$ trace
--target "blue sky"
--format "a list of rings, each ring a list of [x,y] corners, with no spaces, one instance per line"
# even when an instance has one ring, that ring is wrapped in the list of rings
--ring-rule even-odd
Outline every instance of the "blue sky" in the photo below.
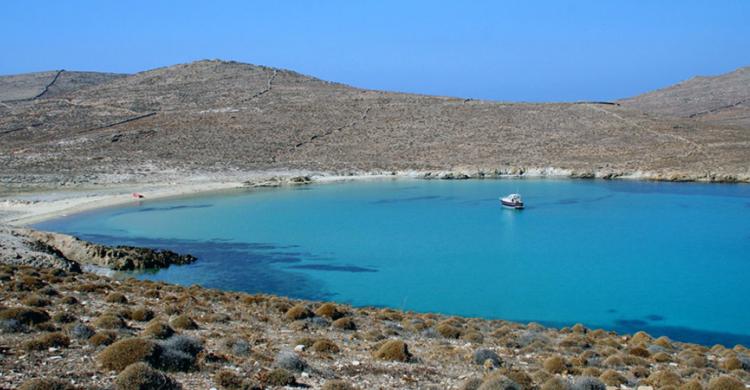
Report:
[[[62,1],[4,0],[0,4],[0,75],[55,69],[133,72],[206,58],[218,58],[285,68],[322,78],[366,88],[498,100],[537,101],[609,100],[641,93],[698,75],[720,74],[750,64],[750,0],[683,1],[518,1],[273,1]]]

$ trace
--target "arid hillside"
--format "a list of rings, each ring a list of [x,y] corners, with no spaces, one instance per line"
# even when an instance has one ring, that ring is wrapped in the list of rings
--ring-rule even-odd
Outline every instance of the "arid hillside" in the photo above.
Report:
[[[714,77],[696,77],[667,88],[651,92],[628,99],[624,99],[620,103],[627,107],[660,115],[691,118],[705,122],[720,124],[732,124],[750,128],[750,67],[743,67],[732,72]]]
[[[364,90],[312,78],[290,71],[225,61],[199,61],[126,76],[67,72],[0,77],[2,103],[0,107],[0,181],[9,184],[95,181],[102,175],[123,175],[132,181],[162,172],[213,172],[297,169],[337,172],[388,170],[446,170],[514,172],[520,169],[551,167],[567,169],[586,176],[607,171],[617,175],[648,171],[664,179],[750,180],[750,130],[741,123],[709,122],[688,117],[662,116],[640,111],[636,99],[618,104],[594,103],[529,104],[495,102]]]

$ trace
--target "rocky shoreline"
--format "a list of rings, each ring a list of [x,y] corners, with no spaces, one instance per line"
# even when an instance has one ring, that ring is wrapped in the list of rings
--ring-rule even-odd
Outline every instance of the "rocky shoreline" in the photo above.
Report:
[[[0,225],[0,263],[8,264],[55,268],[66,271],[79,272],[89,266],[99,267],[117,271],[124,271],[165,268],[171,265],[180,265],[192,263],[197,259],[193,256],[188,254],[178,254],[172,251],[128,246],[108,246],[88,242],[69,235]]]

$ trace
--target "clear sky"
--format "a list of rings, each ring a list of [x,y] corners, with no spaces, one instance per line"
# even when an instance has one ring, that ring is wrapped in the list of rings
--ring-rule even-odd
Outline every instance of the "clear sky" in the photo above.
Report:
[[[535,101],[607,100],[630,96],[692,77],[723,73],[750,64],[750,0],[536,1],[357,1],[275,1],[156,1],[73,1],[0,0],[0,75],[54,69],[133,72],[201,59],[218,58],[291,69],[320,78],[366,88],[499,100]]]

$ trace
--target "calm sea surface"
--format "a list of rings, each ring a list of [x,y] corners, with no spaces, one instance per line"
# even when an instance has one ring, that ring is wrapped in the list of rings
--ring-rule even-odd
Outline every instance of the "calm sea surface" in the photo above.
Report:
[[[441,181],[387,180],[246,191],[218,195],[143,202],[137,205],[93,211],[39,224],[37,228],[74,234],[99,243],[128,244],[171,249],[198,255],[197,263],[136,275],[143,278],[238,291],[271,293],[297,297],[420,311],[538,322],[559,327],[576,323],[628,332],[642,329],[682,341],[750,345],[750,185],[709,185],[618,181],[530,180]],[[497,197],[512,192],[521,192],[528,206],[523,212],[500,208]]]

